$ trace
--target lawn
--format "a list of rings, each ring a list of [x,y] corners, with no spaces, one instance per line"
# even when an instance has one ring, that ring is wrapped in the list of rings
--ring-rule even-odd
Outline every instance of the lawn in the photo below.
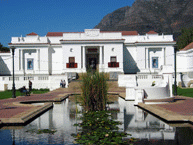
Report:
[[[177,95],[182,96],[192,97],[193,99],[193,88],[182,88],[178,87],[177,90]]]
[[[5,99],[12,98],[12,90],[8,90],[6,91],[0,92],[0,99]],[[50,89],[39,89],[41,90],[36,89],[32,89],[31,93],[36,94],[42,94],[50,91],[48,90]],[[16,96],[21,96],[21,94],[19,90],[16,90]]]

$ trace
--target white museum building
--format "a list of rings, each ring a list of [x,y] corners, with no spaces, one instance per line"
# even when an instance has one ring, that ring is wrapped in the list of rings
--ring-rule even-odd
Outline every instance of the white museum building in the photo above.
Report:
[[[193,87],[193,42],[192,42],[185,47],[179,51],[177,53],[177,64],[178,80],[178,84],[182,86],[183,87]],[[182,84],[179,84],[180,83]]]
[[[60,80],[68,80],[68,78],[77,76],[73,74],[77,74],[85,73],[89,69],[99,70],[99,72],[104,72],[109,73],[111,79],[117,79],[119,74],[161,74],[174,73],[174,46],[176,42],[173,39],[173,35],[169,35],[159,34],[153,31],[148,32],[144,35],[140,35],[137,31],[100,31],[100,29],[85,29],[84,32],[48,32],[46,36],[40,36],[33,32],[23,37],[12,37],[9,46],[11,47],[15,47],[15,57],[14,55],[16,89],[28,83],[26,80],[32,80],[33,84],[33,88],[49,88],[53,90],[59,87]],[[12,85],[12,54],[11,53],[0,53],[0,90],[11,89]]]

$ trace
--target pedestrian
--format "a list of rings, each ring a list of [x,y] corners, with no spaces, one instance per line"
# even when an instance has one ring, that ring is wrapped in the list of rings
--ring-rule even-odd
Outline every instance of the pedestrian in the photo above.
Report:
[[[60,86],[61,87],[63,87],[63,81],[61,79]]]
[[[63,82],[63,88],[65,88],[66,84],[65,79]]]
[[[31,92],[32,88],[32,83],[29,79],[29,92]]]

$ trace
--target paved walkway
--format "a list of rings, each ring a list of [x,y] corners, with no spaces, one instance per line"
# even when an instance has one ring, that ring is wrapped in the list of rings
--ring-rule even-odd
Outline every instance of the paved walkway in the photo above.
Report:
[[[80,84],[76,82],[71,82],[69,88],[60,88],[56,90],[43,94],[33,94],[29,96],[18,97],[14,99],[8,99],[0,100],[0,125],[18,125],[16,124],[22,125],[24,124],[38,115],[43,112],[44,112],[52,107],[52,102],[59,102],[65,99],[70,94],[80,94],[81,92],[80,88]],[[150,112],[168,122],[181,122],[185,121],[193,124],[193,98],[178,96],[176,97],[175,98],[175,102],[166,104],[161,104],[153,105],[140,103],[138,106]],[[109,93],[119,94],[122,98],[125,98],[125,88],[119,88],[117,84],[117,82],[109,82]],[[29,104],[21,104],[21,102],[47,102],[49,103],[44,103],[44,105],[37,105],[37,106]]]
[[[193,124],[193,98],[180,96],[176,96],[174,100],[174,102],[166,104],[146,104],[140,103],[138,106],[157,116],[162,119],[169,123],[173,123],[184,122]]]
[[[61,88],[44,94],[32,94],[29,96],[20,96],[16,98],[15,98],[0,100],[0,124],[14,124],[12,125],[19,124],[24,124],[35,116],[47,110],[52,107],[52,101],[53,102],[59,102],[65,99],[68,95],[73,93],[73,91],[68,90],[70,89]],[[37,106],[29,104],[22,104],[27,102],[51,102],[51,103],[46,103],[43,105],[39,105]]]

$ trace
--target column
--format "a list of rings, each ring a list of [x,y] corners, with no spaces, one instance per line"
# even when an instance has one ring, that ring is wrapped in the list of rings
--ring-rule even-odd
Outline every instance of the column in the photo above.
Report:
[[[85,52],[86,48],[87,47],[83,46],[83,69],[85,69],[86,63],[85,64],[86,60],[85,62],[86,56],[86,50]]]
[[[162,48],[162,58],[163,60],[162,61],[164,66],[166,64],[165,59],[165,48]]]
[[[23,68],[23,50],[21,49],[19,50],[20,60],[20,64],[19,69],[22,70],[23,70],[24,66]]]
[[[145,48],[145,67],[146,69],[149,68],[149,57],[148,54],[149,56],[148,52],[148,48]]]
[[[99,68],[102,68],[102,63],[103,65],[102,59],[103,61],[102,54],[102,46],[100,46],[99,51],[100,58],[99,59]]]
[[[19,70],[21,70],[21,50],[19,48]]]
[[[40,49],[37,49],[37,53],[38,59],[37,58],[38,66],[38,70],[40,70]]]

